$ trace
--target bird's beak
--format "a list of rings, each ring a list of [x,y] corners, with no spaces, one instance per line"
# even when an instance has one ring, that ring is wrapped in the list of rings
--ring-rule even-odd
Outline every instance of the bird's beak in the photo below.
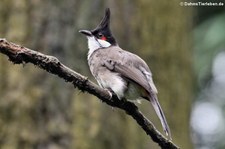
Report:
[[[92,35],[91,31],[85,30],[80,30],[79,32],[87,36],[92,36]]]

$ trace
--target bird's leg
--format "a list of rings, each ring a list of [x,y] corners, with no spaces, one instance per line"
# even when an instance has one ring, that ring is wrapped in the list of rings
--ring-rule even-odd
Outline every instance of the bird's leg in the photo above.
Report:
[[[112,100],[113,94],[115,95],[115,94],[111,88],[106,88],[108,89],[104,89],[109,93],[110,96],[110,99],[108,100]],[[114,111],[114,107],[111,107],[113,111]]]
[[[106,90],[109,94],[110,98],[108,99],[111,100],[112,99],[113,93],[112,89],[108,88],[105,88],[107,89],[103,89]]]

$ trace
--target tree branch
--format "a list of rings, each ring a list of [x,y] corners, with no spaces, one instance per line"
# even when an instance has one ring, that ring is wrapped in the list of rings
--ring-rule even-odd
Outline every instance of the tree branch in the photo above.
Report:
[[[155,127],[138,109],[136,105],[128,101],[123,101],[118,99],[115,94],[110,100],[110,96],[108,92],[87,79],[87,78],[65,66],[56,58],[52,56],[42,54],[42,53],[31,50],[25,47],[20,46],[10,42],[4,39],[0,39],[0,52],[8,56],[9,60],[15,64],[22,64],[31,63],[45,70],[50,73],[57,75],[61,78],[63,78],[66,82],[70,82],[81,91],[86,91],[91,94],[95,95],[97,97],[102,101],[113,107],[116,107],[125,111],[129,115],[135,119],[136,121],[142,128],[152,139],[155,142],[163,149],[178,149],[178,147],[172,142],[163,136]]]

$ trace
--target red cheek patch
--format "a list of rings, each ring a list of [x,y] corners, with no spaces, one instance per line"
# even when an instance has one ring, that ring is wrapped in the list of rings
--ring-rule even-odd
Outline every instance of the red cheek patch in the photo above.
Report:
[[[101,40],[106,40],[106,38],[107,37],[103,36],[102,35]]]

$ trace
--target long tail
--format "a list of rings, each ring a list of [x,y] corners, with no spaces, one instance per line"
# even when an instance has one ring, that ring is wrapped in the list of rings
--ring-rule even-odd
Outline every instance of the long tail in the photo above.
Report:
[[[165,116],[159,103],[157,97],[154,93],[150,93],[150,100],[153,106],[154,110],[155,110],[157,115],[159,118],[162,125],[164,131],[169,138],[171,140],[172,140],[171,135],[170,129],[167,123]]]

